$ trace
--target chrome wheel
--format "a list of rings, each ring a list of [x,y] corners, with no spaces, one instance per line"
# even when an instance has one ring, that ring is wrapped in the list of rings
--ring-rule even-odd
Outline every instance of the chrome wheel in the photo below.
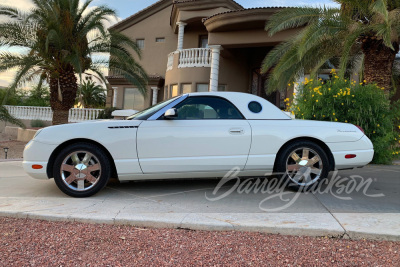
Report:
[[[288,157],[286,161],[286,174],[290,180],[300,186],[307,186],[312,184],[319,180],[323,170],[323,165],[322,160],[320,155],[312,149],[305,147],[300,147],[291,152]]]
[[[75,191],[86,191],[92,188],[99,182],[101,175],[101,166],[100,162],[96,156],[91,153],[87,151],[77,151],[68,155],[62,162],[60,172],[63,183],[69,188]]]

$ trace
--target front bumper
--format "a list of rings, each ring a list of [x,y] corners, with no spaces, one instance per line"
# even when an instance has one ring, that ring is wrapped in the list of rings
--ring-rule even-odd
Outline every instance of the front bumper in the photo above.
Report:
[[[36,140],[31,140],[25,147],[23,155],[24,160],[22,164],[24,169],[27,174],[36,179],[48,179],[47,172],[47,167],[50,156],[57,146],[58,145],[53,145],[35,141]],[[43,167],[40,169],[33,169],[32,165],[39,165]]]

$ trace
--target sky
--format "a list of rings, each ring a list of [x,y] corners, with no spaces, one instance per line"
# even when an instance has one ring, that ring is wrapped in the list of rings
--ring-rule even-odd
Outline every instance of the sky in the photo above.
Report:
[[[92,6],[106,5],[116,10],[118,15],[118,20],[123,19],[143,9],[158,1],[156,0],[94,0],[91,5]],[[257,7],[291,6],[324,6],[339,6],[335,2],[328,0],[281,0],[235,0],[240,4],[246,8]],[[11,6],[19,8],[23,10],[29,10],[33,5],[31,0],[1,0],[1,5]],[[10,84],[15,73],[14,71],[9,71],[7,72],[0,72],[0,86],[6,86]],[[0,21],[4,18],[0,17]],[[0,47],[0,51],[2,50]]]

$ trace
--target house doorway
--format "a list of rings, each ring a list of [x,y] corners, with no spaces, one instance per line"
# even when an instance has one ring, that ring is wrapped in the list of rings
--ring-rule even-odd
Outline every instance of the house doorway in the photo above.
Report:
[[[285,108],[284,101],[284,94],[283,94],[278,91],[267,94],[266,81],[269,73],[264,73],[266,74],[261,73],[261,69],[260,68],[256,68],[252,70],[252,72],[251,93],[255,95],[259,96],[267,100],[279,108],[283,109]]]

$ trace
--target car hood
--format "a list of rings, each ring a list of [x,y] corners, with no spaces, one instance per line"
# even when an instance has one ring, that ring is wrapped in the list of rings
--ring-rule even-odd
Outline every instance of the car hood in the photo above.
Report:
[[[42,129],[35,137],[35,141],[40,142],[51,144],[58,144],[67,140],[80,138],[85,139],[91,139],[95,140],[104,135],[109,134],[108,129],[125,128],[136,128],[143,122],[139,120],[92,120],[94,121],[89,121],[77,123],[73,123],[53,126],[50,126]]]

